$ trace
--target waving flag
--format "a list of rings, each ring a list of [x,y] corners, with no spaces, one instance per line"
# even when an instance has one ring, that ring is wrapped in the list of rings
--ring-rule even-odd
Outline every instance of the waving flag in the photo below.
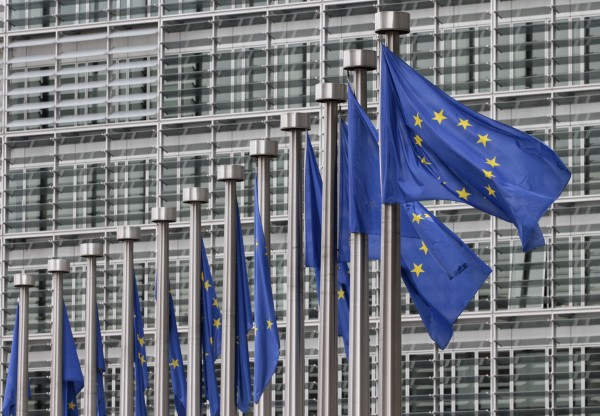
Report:
[[[147,412],[145,398],[145,391],[149,386],[148,377],[147,356],[145,347],[144,328],[138,289],[136,280],[134,277],[134,331],[135,335],[134,350],[135,391],[135,416],[147,416]]]
[[[186,416],[186,401],[187,387],[186,378],[178,332],[175,312],[173,300],[171,294],[169,294],[169,366],[173,392],[176,411],[179,416]]]
[[[97,324],[97,416],[107,416],[103,375],[106,369],[105,360],[103,351],[103,347],[101,331],[101,327],[99,317],[98,310],[96,310]]]
[[[84,377],[80,365],[66,307],[63,302],[63,352],[62,356],[63,362],[62,368],[63,382],[63,404],[64,408],[63,413],[64,416],[78,416],[77,395],[84,387]]]

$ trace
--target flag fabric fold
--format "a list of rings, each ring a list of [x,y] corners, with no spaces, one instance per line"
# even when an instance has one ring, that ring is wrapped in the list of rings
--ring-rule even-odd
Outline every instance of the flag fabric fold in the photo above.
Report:
[[[381,69],[381,176],[383,203],[390,204],[423,200],[441,199],[458,201],[515,224],[525,252],[545,244],[538,222],[553,202],[559,197],[570,178],[570,172],[554,151],[537,139],[525,133],[484,116],[453,99],[427,80],[384,46],[382,50]]]
[[[264,207],[259,207],[258,198],[258,182],[255,177],[254,204],[254,225],[255,247],[254,259],[255,265],[254,269],[255,339],[254,388],[254,402],[258,403],[267,386],[276,370],[280,354],[280,341],[278,332],[277,321],[273,300],[269,258],[260,211]]]
[[[239,208],[236,200],[236,229],[237,233],[236,244],[236,321],[235,329],[236,337],[236,400],[238,409],[244,413],[248,411],[252,398],[252,394],[250,370],[250,365],[247,334],[253,325],[253,320],[250,300],[248,279],[246,266],[242,227],[240,217]]]
[[[183,360],[178,332],[175,312],[173,298],[169,293],[169,367],[173,392],[175,407],[178,416],[186,416],[186,411],[187,387],[185,369],[183,364]]]
[[[104,382],[103,375],[106,369],[106,367],[103,349],[100,320],[99,319],[98,309],[96,307],[97,327],[97,416],[106,416],[107,414],[105,396]]]
[[[137,284],[134,276],[134,298],[133,302],[134,308],[134,334],[135,338],[134,347],[134,364],[135,386],[135,416],[147,416],[145,396],[145,391],[149,386],[148,376],[147,357],[145,345],[143,317],[142,315],[141,306]]]
[[[84,388],[84,377],[81,369],[71,328],[66,307],[63,302],[63,352],[62,356],[63,362],[62,368],[63,384],[63,415],[68,416],[78,416],[77,394]]]

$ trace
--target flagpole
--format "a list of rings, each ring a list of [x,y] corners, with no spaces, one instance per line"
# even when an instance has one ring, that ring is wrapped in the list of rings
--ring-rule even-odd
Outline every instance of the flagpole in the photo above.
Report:
[[[63,259],[49,259],[47,265],[47,271],[52,274],[52,283],[53,287],[52,300],[52,307],[51,364],[50,416],[63,416],[63,376],[62,372],[63,362],[63,280],[63,274],[70,272],[70,261]]]
[[[347,100],[346,86],[342,84],[324,83],[316,85],[315,93],[316,101],[325,104],[325,131],[323,143],[324,156],[323,179],[322,229],[321,240],[321,302],[319,314],[318,409],[318,416],[328,416],[338,414],[338,408],[337,391],[338,387],[337,366],[338,323],[337,286],[337,256],[338,200],[337,196],[338,186],[338,104]]]
[[[268,263],[270,268],[270,158],[277,157],[278,151],[277,142],[269,140],[255,140],[250,143],[250,156],[255,157],[257,165],[258,187],[258,201],[254,201],[259,205],[261,219],[265,241],[266,249],[269,256]],[[258,416],[269,416],[272,412],[272,387],[270,381],[264,390],[259,403],[255,404],[255,409],[254,414]]]
[[[188,317],[188,355],[186,416],[200,416],[202,412],[202,359],[202,293],[201,222],[201,204],[209,202],[209,191],[205,188],[194,187],[183,189],[183,202],[190,205],[190,253]]]
[[[141,232],[139,227],[131,226],[122,226],[117,229],[117,241],[123,241],[123,296],[121,343],[120,406],[119,416],[126,416],[133,415],[134,409],[134,345],[135,341],[134,332],[134,310],[133,306],[134,302],[134,282],[133,243],[140,239]]]
[[[304,354],[305,337],[304,330],[304,270],[302,254],[303,240],[302,217],[303,198],[302,183],[302,143],[303,133],[310,129],[310,119],[307,113],[282,113],[280,121],[280,130],[290,132],[288,200],[288,218],[287,251],[288,271],[286,303],[287,307],[286,340],[285,401],[286,405],[285,416],[304,416],[304,379],[305,375]]]
[[[14,329],[19,331],[18,336],[18,350],[17,381],[16,416],[28,416],[28,381],[29,359],[29,288],[34,286],[34,276],[27,274],[18,274],[14,276],[14,286],[19,288],[19,312],[20,316],[18,328]]]
[[[382,213],[381,257],[380,266],[380,317],[379,340],[379,393],[378,416],[398,416],[402,414],[402,366],[401,343],[401,263],[400,259],[401,245],[400,204],[383,204]],[[385,35],[388,48],[395,54],[399,54],[399,35],[410,33],[410,14],[402,12],[380,12],[375,15],[375,29],[376,33]]]
[[[152,209],[151,221],[157,223],[156,248],[157,252],[156,265],[156,301],[155,316],[156,336],[155,340],[154,399],[154,415],[167,415],[169,411],[169,369],[168,358],[169,348],[168,344],[169,324],[169,223],[176,221],[176,208],[156,207]]]
[[[103,256],[103,248],[102,244],[96,243],[85,243],[80,245],[80,256],[86,258],[87,264],[86,294],[85,297],[85,356],[84,379],[85,392],[84,397],[84,416],[97,416],[97,350],[97,327],[96,273],[96,258]]]
[[[349,416],[368,415],[370,410],[370,399],[369,395],[370,383],[369,336],[369,296],[368,273],[368,235],[361,233],[351,233],[350,302],[350,359],[349,366],[350,370],[349,379]],[[353,88],[358,102],[367,111],[367,71],[376,69],[377,65],[376,51],[354,49],[344,51],[343,60],[344,69],[352,71],[354,76]]]
[[[223,286],[222,319],[221,383],[220,410],[222,416],[237,416],[236,395],[236,355],[235,351],[236,343],[235,321],[236,317],[236,214],[236,182],[243,181],[244,177],[244,167],[239,165],[224,165],[218,166],[217,177],[218,181],[225,182],[225,208],[224,219],[225,223],[224,242]]]

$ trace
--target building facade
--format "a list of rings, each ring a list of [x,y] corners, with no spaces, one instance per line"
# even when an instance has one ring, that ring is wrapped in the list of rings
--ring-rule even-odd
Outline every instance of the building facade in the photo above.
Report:
[[[285,336],[286,230],[287,226],[288,136],[278,128],[280,114],[294,109],[309,112],[312,119],[311,138],[319,149],[323,115],[313,97],[316,83],[348,81],[342,67],[342,51],[349,48],[378,48],[373,15],[378,9],[410,12],[412,33],[401,37],[401,57],[450,94],[480,112],[532,134],[555,149],[574,175],[560,199],[540,222],[548,245],[524,254],[514,227],[459,203],[431,202],[426,205],[465,241],[494,269],[492,274],[456,324],[454,338],[444,352],[433,346],[406,292],[403,297],[404,410],[409,415],[600,415],[600,42],[600,2],[596,0],[165,0],[3,0],[1,37],[1,155],[0,282],[1,388],[3,392],[18,295],[12,276],[23,271],[36,275],[36,285],[31,291],[30,407],[33,415],[47,415],[49,405],[51,283],[45,268],[49,257],[69,258],[73,271],[64,278],[64,297],[81,358],[83,354],[85,260],[79,257],[80,242],[103,242],[106,254],[98,263],[98,303],[108,368],[105,379],[109,414],[118,415],[122,268],[122,244],[116,240],[116,226],[140,225],[143,239],[135,244],[135,264],[152,364],[154,325],[155,226],[149,219],[154,206],[177,207],[179,221],[171,225],[170,278],[185,353],[187,327],[189,207],[181,201],[182,189],[192,186],[209,187],[212,199],[203,209],[203,232],[219,297],[222,285],[224,185],[216,180],[217,164],[244,164],[248,175],[238,188],[250,275],[252,270],[252,181],[255,164],[248,155],[250,139],[268,138],[280,141],[280,156],[272,163],[272,269],[274,297],[283,340]],[[317,384],[317,304],[314,277],[306,271],[306,414],[316,414]],[[376,347],[379,298],[377,264],[373,262],[370,282],[371,318],[371,414],[376,414],[378,360]],[[339,341],[339,414],[347,414],[347,364]],[[273,395],[278,415],[283,414],[283,362],[277,370]],[[378,94],[377,72],[368,78],[370,115],[377,120]],[[152,404],[153,389],[148,390],[148,405]]]

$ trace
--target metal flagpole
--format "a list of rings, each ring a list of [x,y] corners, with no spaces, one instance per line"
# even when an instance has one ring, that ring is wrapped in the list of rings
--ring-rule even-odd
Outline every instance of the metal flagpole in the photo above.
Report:
[[[351,233],[350,299],[350,336],[349,389],[348,393],[349,401],[349,416],[368,415],[370,410],[370,399],[369,395],[370,383],[369,336],[369,296],[368,273],[368,235],[361,233]],[[352,71],[354,76],[353,88],[358,102],[366,111],[367,107],[367,71],[377,68],[377,57],[375,51],[356,49],[344,51],[343,61],[344,69]]]
[[[51,367],[50,416],[63,416],[63,379],[62,375],[63,357],[63,274],[70,272],[70,261],[63,259],[49,259],[47,266],[47,271],[52,274],[53,293],[52,294],[52,327],[51,342],[52,346],[51,355]]]
[[[16,416],[28,416],[28,380],[29,358],[29,288],[34,286],[34,279],[32,275],[26,274],[18,274],[14,276],[14,286],[19,288],[19,310],[20,316],[18,330],[18,349],[17,382]]]
[[[84,378],[85,393],[84,396],[84,414],[87,416],[97,416],[97,410],[97,329],[96,325],[97,321],[96,284],[96,258],[103,256],[103,248],[102,244],[96,243],[85,243],[80,245],[80,256],[86,258],[87,262],[87,273],[85,303],[85,355]]]
[[[223,165],[218,167],[217,177],[219,181],[225,182],[225,216],[223,282],[222,323],[221,383],[220,411],[222,416],[237,416],[236,399],[236,368],[235,355],[236,337],[235,333],[236,303],[236,182],[244,180],[244,167],[239,165]]]
[[[382,222],[380,274],[380,317],[379,340],[379,393],[378,416],[398,416],[402,414],[402,366],[401,343],[401,264],[400,257],[401,249],[400,204],[384,204],[382,208]],[[399,34],[410,33],[410,14],[402,12],[380,12],[375,15],[375,23],[376,33],[385,35],[388,48],[393,52],[399,54]]]
[[[257,171],[259,187],[258,192],[258,200],[254,202],[259,204],[260,213],[265,239],[267,253],[270,255],[270,158],[277,156],[278,152],[277,142],[269,140],[255,140],[250,143],[250,156],[256,157],[257,167]],[[262,396],[259,402],[255,406],[255,410],[254,414],[258,416],[269,416],[272,412],[272,399],[271,395],[272,387],[270,382],[265,388]],[[270,264],[270,257],[267,262]]]
[[[117,241],[123,241],[123,296],[121,346],[121,368],[120,391],[120,416],[128,416],[133,415],[134,409],[134,342],[136,342],[134,335],[134,285],[133,242],[140,239],[141,232],[139,227],[131,226],[122,226],[117,229]]]
[[[303,181],[302,142],[303,133],[310,129],[310,122],[309,115],[305,113],[283,113],[280,120],[280,130],[290,132],[289,164],[287,257],[288,264],[286,342],[285,349],[286,353],[285,388],[285,416],[304,416],[304,379],[305,375],[304,354],[304,300],[303,231],[302,226],[303,198],[302,185]]]
[[[315,93],[316,101],[325,104],[325,131],[323,143],[324,153],[322,223],[321,246],[321,279],[320,296],[321,302],[319,314],[318,409],[318,416],[329,416],[338,414],[337,401],[338,378],[337,373],[338,316],[337,299],[337,245],[338,175],[338,104],[347,100],[347,93],[345,84],[322,83],[317,85]]]
[[[201,204],[209,201],[209,191],[205,188],[194,187],[183,189],[183,202],[190,204],[190,254],[188,320],[188,344],[187,395],[186,412],[187,416],[200,416],[202,412],[202,307],[202,289],[201,224]]]
[[[176,208],[156,207],[152,209],[151,221],[157,223],[156,248],[157,252],[156,265],[156,301],[155,316],[156,334],[155,343],[154,398],[154,415],[167,415],[169,408],[169,366],[168,362],[169,308],[169,235],[169,223],[176,221]]]

